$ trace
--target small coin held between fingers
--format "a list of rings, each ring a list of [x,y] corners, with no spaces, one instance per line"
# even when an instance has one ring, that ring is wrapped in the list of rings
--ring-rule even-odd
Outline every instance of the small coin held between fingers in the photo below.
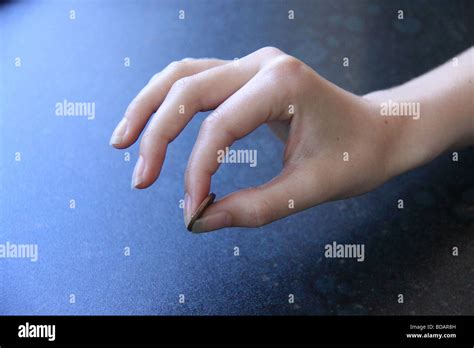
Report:
[[[189,222],[187,228],[188,231],[192,232],[192,228],[194,224],[202,215],[209,205],[210,206],[214,201],[216,196],[214,193],[210,193],[199,206],[193,214],[192,214]]]

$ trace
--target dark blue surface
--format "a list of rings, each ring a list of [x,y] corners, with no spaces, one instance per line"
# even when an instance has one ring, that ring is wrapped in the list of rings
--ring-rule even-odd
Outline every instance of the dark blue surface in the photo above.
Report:
[[[167,1],[56,1],[0,4],[1,52],[0,79],[0,243],[38,243],[40,260],[0,259],[0,314],[474,314],[473,294],[474,222],[467,212],[474,204],[474,150],[460,152],[459,162],[452,162],[450,154],[444,155],[429,165],[395,179],[375,191],[361,197],[325,204],[259,229],[228,229],[198,236],[186,232],[179,203],[183,195],[184,170],[204,114],[198,115],[169,149],[162,173],[156,184],[144,191],[130,190],[130,180],[138,149],[136,145],[129,150],[131,159],[124,162],[124,151],[113,150],[108,144],[111,133],[127,105],[148,79],[171,61],[188,57],[213,56],[230,59],[243,56],[263,46],[272,45],[300,58],[330,80],[357,94],[397,84],[424,72],[472,45],[472,5],[467,1]],[[234,190],[263,183],[280,171],[283,147],[264,126],[234,146],[258,150],[258,167],[223,165],[213,180],[212,189],[220,197]],[[325,243],[365,243],[365,261],[324,259]],[[55,116],[55,104],[64,100],[96,102],[96,119]],[[403,9],[407,20],[403,24],[396,20],[397,9]],[[342,57],[350,57],[350,68],[342,67]],[[295,10],[295,21],[287,20],[288,9]],[[186,11],[186,21],[177,19],[180,8]],[[458,258],[451,255],[453,245],[461,248]],[[401,197],[405,202],[405,209],[399,211],[396,204]],[[399,292],[405,295],[405,304],[396,303]],[[131,59],[131,67],[123,67],[124,56]],[[69,10],[76,10],[76,20],[69,20]],[[21,57],[22,67],[14,67],[15,57]],[[288,294],[295,294],[295,304],[288,304]],[[130,247],[131,256],[124,256],[124,247]],[[185,295],[185,304],[178,303],[180,293]],[[71,199],[76,200],[76,209],[68,207]],[[77,296],[74,305],[69,302],[70,294]],[[15,161],[15,152],[21,152],[21,161]],[[234,256],[234,247],[240,248],[240,256]]]

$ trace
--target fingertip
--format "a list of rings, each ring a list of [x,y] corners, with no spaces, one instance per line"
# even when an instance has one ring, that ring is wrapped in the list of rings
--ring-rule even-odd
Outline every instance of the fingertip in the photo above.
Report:
[[[155,176],[157,177],[140,177],[136,178],[132,175],[131,188],[134,189],[138,189],[140,190],[145,189],[156,183],[158,179],[159,175]]]
[[[115,128],[109,141],[109,144],[117,148],[121,147],[128,132],[129,125],[129,121],[125,116],[118,124]]]
[[[158,160],[150,161],[149,156],[144,155],[140,154],[132,174],[131,183],[131,189],[145,189],[149,187],[156,182],[160,174],[161,170],[161,166],[162,162]]]
[[[232,226],[232,215],[225,211],[219,211],[211,214],[206,215],[202,217],[195,222],[192,227],[192,232],[196,233],[200,233],[212,231]]]
[[[138,189],[140,190],[145,189],[149,187],[153,184],[156,183],[157,179],[146,179],[140,178],[136,179],[132,177],[131,186],[132,189]]]
[[[114,143],[111,141],[110,140],[109,145],[110,145],[114,148],[119,150],[121,149],[125,149],[129,147],[130,145],[126,143],[122,142],[118,142]]]

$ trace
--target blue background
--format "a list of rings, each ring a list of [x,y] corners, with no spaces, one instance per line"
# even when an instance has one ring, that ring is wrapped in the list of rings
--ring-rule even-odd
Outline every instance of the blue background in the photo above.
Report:
[[[324,204],[259,229],[229,229],[197,236],[186,232],[179,203],[183,195],[184,170],[204,114],[200,114],[170,146],[160,179],[145,191],[130,190],[130,180],[138,149],[136,144],[129,149],[131,161],[124,161],[124,153],[108,146],[110,135],[130,101],[151,76],[172,61],[188,57],[239,58],[263,46],[273,45],[305,61],[327,79],[357,94],[399,84],[440,64],[472,45],[472,1],[191,1],[88,1],[4,2],[0,5],[1,52],[0,78],[0,243],[38,243],[39,262],[19,259],[0,259],[0,314],[474,314],[473,294],[474,228],[474,150],[460,151],[458,163],[448,153],[426,166],[396,178],[371,193],[356,198]],[[264,126],[233,147],[258,149],[258,166],[222,165],[211,186],[219,198],[234,190],[263,183],[280,171],[283,146]],[[325,243],[365,243],[365,261],[325,259]],[[96,102],[96,119],[55,116],[55,104],[64,100]],[[350,68],[342,67],[342,57],[350,57]],[[295,21],[287,20],[289,8],[295,10]],[[459,246],[460,256],[451,256],[452,246]],[[397,10],[404,9],[405,20],[397,20]],[[185,10],[186,20],[178,20],[178,10]],[[397,199],[404,199],[405,209],[397,209]],[[405,304],[397,304],[397,294],[404,294]],[[69,10],[76,10],[76,20],[69,20]],[[22,67],[14,67],[15,57],[21,57]],[[131,57],[131,67],[124,67],[124,57]],[[76,199],[76,209],[69,209],[69,199]],[[288,294],[295,295],[295,304],[288,304]],[[124,256],[124,247],[131,247],[131,256]],[[179,294],[185,294],[185,304],[178,303]],[[69,303],[70,294],[76,295],[76,304]],[[21,152],[21,162],[15,161],[15,152]],[[240,256],[234,256],[234,247],[240,248]]]

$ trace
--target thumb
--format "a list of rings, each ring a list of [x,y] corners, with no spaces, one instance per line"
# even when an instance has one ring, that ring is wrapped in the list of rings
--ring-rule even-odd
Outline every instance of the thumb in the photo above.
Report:
[[[301,170],[284,170],[281,174],[270,181],[258,187],[249,188],[232,193],[210,206],[205,212],[202,217],[195,222],[192,228],[192,232],[203,232],[215,230],[227,227],[259,227],[297,212],[308,208],[314,205],[314,181],[311,175],[307,175]]]

